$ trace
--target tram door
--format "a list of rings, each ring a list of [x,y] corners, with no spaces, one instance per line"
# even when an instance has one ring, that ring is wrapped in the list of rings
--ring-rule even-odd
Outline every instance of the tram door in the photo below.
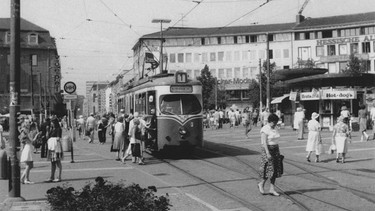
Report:
[[[147,104],[148,104],[147,109],[147,114],[150,115],[151,115],[151,111],[152,109],[156,109],[156,104],[155,91],[148,91],[147,94],[148,101]]]

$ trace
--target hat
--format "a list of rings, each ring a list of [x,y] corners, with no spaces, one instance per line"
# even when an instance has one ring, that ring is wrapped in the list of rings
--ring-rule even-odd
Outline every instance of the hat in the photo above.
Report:
[[[299,107],[298,106],[297,111],[302,111],[302,109],[303,108]]]
[[[83,118],[83,115],[80,115],[79,118]]]
[[[314,111],[311,115],[311,119],[315,119],[319,117],[319,114],[315,112]]]
[[[342,110],[347,110],[347,107],[346,106],[342,106],[341,109]]]

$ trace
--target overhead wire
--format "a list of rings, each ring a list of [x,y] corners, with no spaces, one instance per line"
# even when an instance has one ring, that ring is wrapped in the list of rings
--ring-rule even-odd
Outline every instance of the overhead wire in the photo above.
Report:
[[[182,20],[188,15],[202,3],[206,0],[201,0],[203,1],[198,2],[200,1],[192,1],[197,4],[185,14],[175,23],[170,27],[173,27]]]

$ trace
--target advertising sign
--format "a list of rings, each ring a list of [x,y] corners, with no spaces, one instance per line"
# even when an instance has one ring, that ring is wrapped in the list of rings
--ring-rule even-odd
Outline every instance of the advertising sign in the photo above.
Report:
[[[311,92],[304,92],[300,93],[300,100],[302,101],[315,100],[319,100],[320,98],[320,91],[313,91]]]
[[[352,90],[332,90],[328,89],[326,90],[322,90],[322,99],[356,99],[356,91]]]
[[[297,92],[290,92],[290,96],[289,97],[290,101],[296,101],[297,99]]]

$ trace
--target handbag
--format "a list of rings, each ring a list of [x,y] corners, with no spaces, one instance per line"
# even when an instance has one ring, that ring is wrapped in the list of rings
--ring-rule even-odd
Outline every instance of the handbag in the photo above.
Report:
[[[140,143],[133,143],[135,144],[131,144],[131,150],[132,156],[137,157],[141,157],[141,148]]]
[[[140,140],[142,140],[142,135],[141,130],[137,127],[136,126],[135,133],[135,139]]]
[[[329,146],[328,154],[334,154],[334,153],[336,150],[337,149],[335,144],[331,144],[330,148]]]

